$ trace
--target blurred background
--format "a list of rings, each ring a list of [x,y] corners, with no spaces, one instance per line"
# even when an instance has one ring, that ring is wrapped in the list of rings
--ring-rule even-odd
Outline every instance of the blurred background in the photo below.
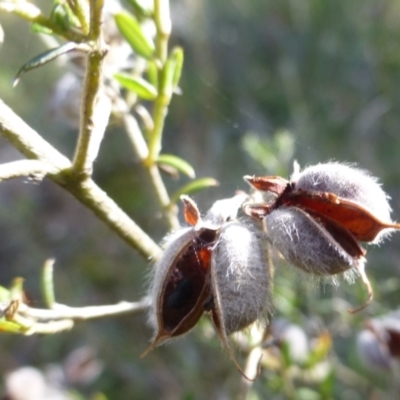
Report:
[[[295,159],[302,166],[333,160],[356,163],[378,176],[392,199],[393,220],[400,220],[400,4],[397,0],[331,1],[305,0],[232,1],[209,1],[171,0],[173,27],[171,45],[182,45],[186,55],[181,83],[182,95],[174,97],[167,117],[164,138],[164,152],[175,154],[191,162],[198,176],[213,176],[221,185],[194,196],[203,213],[215,200],[232,195],[236,189],[247,189],[242,177],[247,174],[290,175]],[[265,368],[250,390],[248,399],[394,399],[400,397],[398,354],[386,343],[390,339],[395,345],[400,335],[400,320],[395,313],[400,303],[400,235],[396,233],[391,241],[369,251],[367,270],[375,290],[375,300],[365,311],[351,316],[346,310],[363,303],[367,297],[361,282],[343,283],[339,288],[311,282],[282,262],[275,267],[275,328],[286,344],[274,350],[278,364]],[[67,399],[234,399],[241,386],[240,375],[224,353],[207,317],[186,337],[153,351],[144,359],[139,359],[152,334],[143,315],[78,324],[72,331],[52,336],[0,336],[0,389],[4,394],[11,383],[10,373],[28,365],[38,369],[29,371],[52,385],[68,392]],[[39,275],[45,259],[55,257],[56,301],[73,306],[108,304],[122,300],[137,301],[144,295],[148,263],[61,188],[46,180],[38,185],[23,179],[0,183],[0,285],[8,286],[14,277],[23,277],[33,306],[43,306],[39,288]],[[5,37],[0,53],[0,97],[52,144],[67,156],[72,156],[77,134],[74,105],[79,106],[79,93],[68,80],[69,65],[56,62],[26,74],[15,89],[11,81],[22,64],[49,47],[25,22],[8,15],[0,15]],[[94,180],[158,242],[166,232],[158,218],[123,129],[113,122],[107,131],[95,169]],[[316,377],[310,375],[310,366],[292,350],[301,348],[307,355],[321,342],[329,352],[312,364]],[[22,158],[4,139],[0,139],[0,163]],[[175,181],[167,175],[163,177],[170,192],[183,184],[186,178]],[[71,109],[62,106],[61,96],[67,96]],[[48,11],[49,1],[34,1]]]

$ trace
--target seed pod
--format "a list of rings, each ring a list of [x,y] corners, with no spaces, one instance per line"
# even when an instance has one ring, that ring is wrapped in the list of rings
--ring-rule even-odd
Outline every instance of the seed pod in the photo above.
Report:
[[[244,374],[235,359],[228,340],[228,335],[243,329],[258,320],[267,322],[272,312],[270,293],[270,276],[263,244],[255,229],[236,220],[236,215],[247,195],[241,193],[232,198],[216,201],[203,220],[195,204],[187,195],[182,197],[185,218],[192,227],[182,229],[168,238],[164,254],[154,268],[154,274],[150,290],[151,305],[150,320],[156,332],[152,343],[143,355],[167,340],[185,333],[195,325],[205,311],[211,313],[212,319],[222,342],[239,371]]]
[[[364,270],[366,252],[359,243],[361,241],[378,243],[394,229],[400,229],[400,225],[392,222],[390,218],[390,207],[388,203],[388,197],[383,191],[377,181],[366,172],[351,166],[337,163],[329,163],[315,165],[293,175],[290,182],[280,177],[245,177],[245,180],[258,190],[272,192],[276,197],[265,204],[246,204],[243,212],[254,217],[265,218],[266,225],[271,241],[289,262],[306,272],[321,276],[345,273],[344,277],[352,277],[347,271],[357,270],[368,290],[369,298],[366,304],[372,300],[373,292]]]
[[[237,221],[231,221],[222,226],[219,237],[218,244],[213,252],[211,269],[212,289],[214,296],[215,311],[227,335],[245,328],[261,317],[267,319],[271,312],[270,285],[270,277],[261,240],[253,230]]]
[[[351,200],[369,211],[375,218],[390,224],[391,220],[390,213],[391,209],[388,201],[390,198],[382,189],[376,178],[370,175],[367,171],[345,164],[331,162],[324,164],[319,164],[305,168],[301,173],[292,175],[291,180],[294,185],[296,190],[318,192],[330,192],[343,199]],[[390,233],[391,229],[386,229],[381,231],[372,242],[377,243]]]
[[[365,321],[365,329],[359,332],[357,336],[357,347],[358,353],[365,366],[371,370],[382,369],[387,369],[395,367],[395,360],[400,358],[400,315],[399,310],[380,317]]]
[[[198,321],[205,310],[203,304],[210,295],[210,287],[209,283],[211,256],[211,250],[215,244],[216,232],[208,229],[197,231],[192,228],[185,228],[172,235],[167,240],[167,247],[160,261],[155,265],[153,278],[149,293],[151,304],[149,319],[155,330],[155,336],[152,344],[146,351],[143,356],[158,345],[169,339],[185,333],[191,329]]]

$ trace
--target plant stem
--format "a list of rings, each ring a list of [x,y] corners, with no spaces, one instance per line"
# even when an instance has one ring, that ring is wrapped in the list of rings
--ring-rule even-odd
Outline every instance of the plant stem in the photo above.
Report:
[[[92,165],[97,155],[108,121],[111,110],[111,104],[106,102],[105,95],[102,94],[102,69],[103,59],[106,53],[106,46],[103,39],[101,30],[103,0],[91,0],[90,5],[90,28],[89,37],[92,42],[92,49],[88,55],[82,94],[80,130],[73,163],[73,169],[75,174],[84,178],[91,176],[92,172]]]
[[[72,194],[81,202],[90,209],[105,223],[131,246],[137,249],[140,254],[147,259],[157,259],[161,252],[157,244],[102,190],[90,179],[83,180],[77,179],[71,171],[71,162],[47,142],[11,110],[5,103],[0,100],[0,133],[17,149],[29,159],[38,160],[49,166],[49,171],[47,176]]]
[[[169,0],[154,0],[154,17],[157,31],[156,36],[156,56],[162,66],[159,71],[158,88],[158,96],[154,104],[153,115],[154,127],[152,132],[151,132],[149,144],[149,155],[147,161],[148,166],[155,164],[162,147],[162,136],[164,125],[164,121],[166,117],[170,101],[170,97],[167,97],[164,92],[164,70],[166,66],[168,55],[168,42],[171,31],[171,23],[169,7]]]
[[[145,165],[145,162],[148,156],[149,151],[139,126],[135,118],[131,114],[123,113],[122,115],[122,119],[124,126],[134,150],[135,155],[141,163],[145,166],[145,170],[148,175],[147,181],[151,188],[155,198],[160,206],[164,220],[169,230],[176,230],[180,226],[176,210],[170,208],[170,198],[163,182],[157,165]]]
[[[52,309],[42,309],[32,308],[24,304],[20,304],[18,311],[23,317],[34,319],[40,322],[52,321],[70,319],[77,321],[98,319],[113,316],[117,316],[127,314],[138,314],[144,312],[148,307],[148,302],[147,297],[138,302],[130,302],[122,301],[114,305],[91,306],[81,307],[71,307],[55,303]]]
[[[164,65],[167,59],[168,55],[168,41],[171,31],[171,23],[169,5],[169,0],[154,0],[154,15],[156,26],[157,31],[156,42],[156,55],[159,60]]]

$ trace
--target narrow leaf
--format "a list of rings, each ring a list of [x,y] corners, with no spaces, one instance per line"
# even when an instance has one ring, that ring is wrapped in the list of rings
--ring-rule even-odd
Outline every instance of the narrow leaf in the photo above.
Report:
[[[151,0],[127,0],[132,6],[137,13],[144,17],[151,17],[154,11],[154,2]]]
[[[174,77],[176,66],[176,60],[172,57],[170,56],[166,62],[162,71],[161,72],[161,89],[160,89],[163,96],[164,96],[169,100],[171,99],[174,89]]]
[[[175,61],[175,68],[173,76],[173,85],[175,91],[177,87],[178,87],[180,79],[183,66],[184,59],[184,55],[183,50],[181,47],[177,47],[175,48],[174,48],[171,54],[171,59],[172,57]]]
[[[22,75],[31,70],[39,67],[48,63],[61,56],[67,53],[80,47],[77,43],[70,42],[53,49],[51,49],[35,57],[23,65],[19,70],[16,75],[14,79],[13,86],[17,85]]]
[[[155,50],[155,46],[152,40],[145,35],[140,24],[136,18],[132,15],[125,12],[121,12],[116,14],[115,15],[115,20],[118,27],[122,35],[127,41],[135,52],[140,55],[147,59],[151,59],[153,57]]]
[[[214,187],[219,185],[219,182],[213,178],[201,178],[190,182],[179,189],[171,196],[171,200],[170,201],[171,205],[177,203],[181,195],[186,194],[192,194],[196,192],[200,191],[209,187]]]
[[[41,33],[50,35],[53,34],[53,30],[36,22],[31,25],[31,31],[35,33]]]
[[[146,100],[154,100],[157,96],[157,91],[155,87],[145,80],[143,78],[130,75],[123,73],[118,73],[114,75],[114,76],[121,86],[127,89],[136,93],[140,97]]]
[[[160,164],[164,164],[174,168],[175,169],[191,178],[191,179],[195,178],[195,172],[192,166],[186,161],[174,155],[166,154],[160,154],[157,161]]]
[[[5,333],[23,333],[26,331],[26,327],[24,327],[14,322],[1,319],[0,322],[0,332]]]
[[[157,65],[155,61],[150,61],[148,62],[147,71],[147,76],[149,81],[153,86],[157,88],[158,86],[158,69]]]

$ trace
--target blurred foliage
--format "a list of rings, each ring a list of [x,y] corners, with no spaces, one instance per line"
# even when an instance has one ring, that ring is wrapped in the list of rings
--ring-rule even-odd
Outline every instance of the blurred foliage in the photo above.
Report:
[[[172,0],[171,4],[173,21],[172,42],[185,48],[185,60],[180,85],[182,96],[173,99],[166,122],[163,153],[177,155],[190,162],[198,176],[213,176],[221,183],[219,187],[195,197],[204,210],[216,200],[246,187],[241,177],[246,174],[290,175],[294,159],[302,166],[331,159],[355,162],[379,176],[393,200],[394,219],[400,220],[399,127],[400,123],[400,3],[394,0],[334,1],[303,0],[233,1],[206,1]],[[0,183],[0,285],[8,287],[13,277],[22,275],[33,305],[40,305],[40,270],[45,259],[55,257],[55,284],[58,301],[77,306],[111,303],[121,299],[136,300],[144,293],[147,264],[87,210],[49,181],[36,186],[20,180]],[[2,374],[24,365],[33,365],[44,370],[49,364],[59,363],[78,347],[90,344],[105,365],[100,377],[83,388],[76,386],[77,398],[108,399],[234,399],[240,387],[239,375],[223,353],[209,322],[205,319],[186,337],[157,349],[143,360],[138,357],[147,346],[151,332],[146,326],[146,316],[140,316],[86,323],[69,332],[49,337],[0,336],[0,370]],[[398,308],[400,280],[399,237],[395,236],[392,241],[369,251],[368,271],[375,290],[375,301],[363,312],[354,316],[347,313],[347,308],[363,303],[365,295],[362,285],[320,286],[279,262],[275,272],[275,295],[276,315],[300,326],[311,341],[318,340],[322,332],[328,332],[333,346],[326,360],[331,369],[320,381],[311,381],[301,374],[290,375],[292,364],[301,372],[307,365],[296,365],[285,351],[285,369],[265,369],[249,391],[248,399],[330,399],[353,400],[398,398],[399,389],[395,371],[370,370],[362,365],[355,348],[355,337],[367,317],[381,315]],[[27,24],[14,17],[0,15],[5,38],[0,51],[0,96],[23,118],[66,154],[70,154],[78,131],[58,118],[51,105],[57,81],[69,67],[50,64],[29,73],[12,89],[13,78],[20,67],[28,60],[48,49]],[[149,196],[121,127],[110,125],[95,170],[95,180],[154,238],[161,239],[165,233],[160,226],[155,204]],[[5,141],[0,140],[0,162],[10,161],[20,157]],[[145,1],[132,1],[123,4],[140,18],[139,9],[151,11]],[[170,193],[178,190],[182,183],[165,177]],[[325,344],[320,353],[312,355],[318,360],[329,346]],[[36,2],[47,9],[48,1]]]

